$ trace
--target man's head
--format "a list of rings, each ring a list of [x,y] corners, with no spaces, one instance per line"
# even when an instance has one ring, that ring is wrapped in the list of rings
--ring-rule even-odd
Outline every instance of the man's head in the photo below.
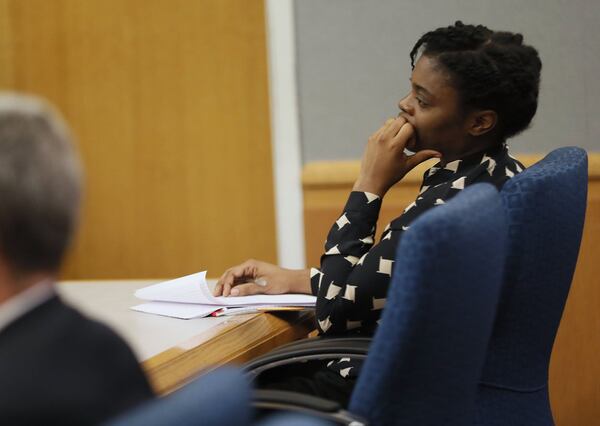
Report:
[[[81,192],[81,167],[66,125],[52,107],[38,98],[0,91],[0,260],[15,277],[41,274],[53,274],[58,271],[76,225],[78,216]]]

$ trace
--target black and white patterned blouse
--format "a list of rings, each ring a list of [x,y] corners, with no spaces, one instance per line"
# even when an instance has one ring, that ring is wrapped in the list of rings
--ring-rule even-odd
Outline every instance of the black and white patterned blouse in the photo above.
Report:
[[[325,242],[325,252],[321,258],[321,268],[311,268],[311,283],[312,293],[317,296],[316,315],[320,332],[326,335],[345,335],[352,334],[373,335],[384,307],[389,283],[392,273],[396,249],[402,234],[418,216],[435,206],[443,204],[468,185],[481,182],[488,182],[500,189],[508,179],[523,170],[523,165],[509,155],[507,146],[503,144],[485,152],[481,152],[443,165],[438,163],[425,172],[420,192],[416,200],[405,208],[404,212],[387,225],[379,242],[374,245],[375,229],[382,201],[378,195],[364,192],[351,192],[342,214],[332,227]],[[357,377],[361,365],[355,360],[343,358],[329,363],[329,367],[337,371],[344,377]]]

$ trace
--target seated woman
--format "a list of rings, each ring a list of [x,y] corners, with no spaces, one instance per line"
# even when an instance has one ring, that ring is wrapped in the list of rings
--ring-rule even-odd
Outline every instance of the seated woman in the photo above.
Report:
[[[288,270],[264,262],[249,260],[226,271],[218,282],[214,293],[233,296],[261,293],[309,293],[317,296],[316,315],[320,332],[326,335],[373,334],[385,303],[397,245],[403,233],[418,216],[429,209],[444,203],[468,185],[486,181],[500,188],[511,177],[523,170],[523,166],[509,155],[506,140],[522,131],[529,125],[537,109],[541,62],[535,49],[524,44],[521,34],[493,31],[483,26],[465,25],[457,21],[455,25],[428,32],[419,39],[410,53],[412,67],[411,90],[399,103],[400,114],[387,122],[369,138],[362,160],[361,171],[342,213],[329,232],[319,268]],[[304,392],[347,403],[360,368],[360,362],[345,358],[328,364],[310,363],[261,378],[260,386]],[[390,187],[401,180],[416,165],[435,156],[440,160],[424,174],[420,194],[404,211],[386,227],[379,242],[374,245],[375,226],[383,198]],[[407,157],[405,148],[415,153]]]

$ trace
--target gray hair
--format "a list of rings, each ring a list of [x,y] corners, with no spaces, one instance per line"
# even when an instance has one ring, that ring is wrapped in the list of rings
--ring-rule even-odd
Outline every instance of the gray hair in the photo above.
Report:
[[[0,254],[15,273],[25,274],[32,272],[53,272],[58,270],[77,223],[82,187],[82,173],[79,158],[71,140],[70,133],[65,123],[53,107],[41,99],[32,96],[0,91]]]

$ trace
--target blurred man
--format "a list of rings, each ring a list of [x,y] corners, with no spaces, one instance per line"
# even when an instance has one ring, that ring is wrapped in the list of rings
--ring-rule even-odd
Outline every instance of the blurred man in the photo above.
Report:
[[[40,100],[32,97],[0,92],[0,425],[32,424],[95,424],[151,397],[152,393],[147,381],[131,351],[117,335],[105,326],[87,318],[61,301],[53,288],[63,257],[77,223],[82,184],[81,167],[66,126],[52,108]]]

